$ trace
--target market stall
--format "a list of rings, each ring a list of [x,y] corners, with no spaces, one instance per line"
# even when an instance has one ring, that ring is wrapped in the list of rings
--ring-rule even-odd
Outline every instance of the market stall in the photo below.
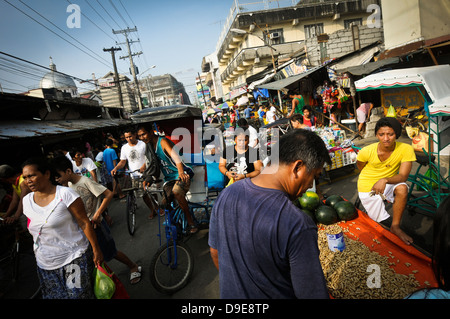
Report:
[[[329,152],[332,163],[331,166],[325,164],[325,171],[328,172],[345,166],[354,165],[356,162],[356,154],[351,147],[349,147],[347,142],[346,135],[345,131],[335,127],[324,127],[315,129],[315,132],[321,137],[325,144]],[[328,175],[326,178],[330,180]]]
[[[445,197],[449,195],[450,184],[448,170],[444,174],[441,169],[443,163],[442,156],[450,156],[450,150],[448,146],[450,142],[450,123],[448,119],[450,112],[450,65],[441,65],[428,67],[391,70],[371,75],[355,82],[357,91],[415,87],[425,101],[424,106],[429,120],[428,131],[428,146],[422,148],[423,154],[429,159],[421,163],[417,171],[411,174],[408,180],[411,184],[408,199],[408,206],[418,208],[433,213]],[[417,196],[412,193],[416,190],[424,191],[423,195]],[[422,167],[427,169],[421,171]]]
[[[378,223],[369,218],[366,214],[358,209],[358,217],[354,219],[327,226],[319,224],[319,239],[320,259],[331,297],[338,299],[401,299],[420,289],[437,287],[438,285],[432,270],[431,259],[412,245],[407,245],[395,235]],[[326,233],[337,226],[343,231],[345,247],[340,251],[333,251],[329,248],[329,244]]]

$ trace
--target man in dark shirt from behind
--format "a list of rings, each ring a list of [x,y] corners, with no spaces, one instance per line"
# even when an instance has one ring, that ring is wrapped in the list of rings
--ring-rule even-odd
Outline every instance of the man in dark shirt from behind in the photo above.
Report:
[[[209,243],[212,259],[219,270],[220,290],[221,298],[245,298],[254,299],[275,298],[329,298],[326,283],[320,263],[317,239],[317,227],[309,216],[300,211],[292,202],[312,186],[314,178],[320,173],[325,162],[330,163],[328,152],[323,142],[315,133],[305,130],[293,130],[279,138],[279,158],[272,158],[271,163],[261,174],[253,178],[236,182],[222,191],[213,208],[210,223]]]

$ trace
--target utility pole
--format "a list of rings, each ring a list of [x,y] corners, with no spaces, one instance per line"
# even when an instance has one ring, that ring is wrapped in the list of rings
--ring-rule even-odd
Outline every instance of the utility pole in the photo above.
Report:
[[[131,53],[130,43],[131,44],[140,41],[130,41],[128,38],[128,34],[131,32],[137,32],[137,28],[136,27],[132,29],[128,28],[126,29],[117,31],[113,30],[114,35],[115,34],[122,34],[125,36],[126,42],[124,43],[119,43],[122,44],[127,44],[128,52],[128,56],[119,57],[121,58],[119,59],[124,59],[128,58],[130,61],[130,67],[131,73],[133,76],[135,87],[137,91],[138,98],[138,102],[139,110],[142,110],[143,106],[142,104],[141,97],[138,80],[136,74],[136,68],[133,61],[133,56],[137,56],[142,54],[142,51],[135,53]]]
[[[114,71],[114,81],[118,89],[118,93],[120,106],[122,109],[123,111],[124,107],[122,93],[121,88],[121,84],[120,82],[116,64],[115,53],[115,51],[120,51],[121,49],[120,47],[118,48],[111,47],[110,49],[103,49],[104,52],[111,52],[112,59],[113,63]]]

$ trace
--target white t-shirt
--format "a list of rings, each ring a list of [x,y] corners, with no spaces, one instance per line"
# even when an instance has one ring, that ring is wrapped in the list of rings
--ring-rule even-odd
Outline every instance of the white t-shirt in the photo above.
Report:
[[[123,145],[121,149],[120,160],[127,160],[129,169],[133,171],[141,168],[146,161],[145,151],[146,149],[146,144],[140,140],[138,140],[137,144],[131,147],[128,143]],[[134,177],[139,177],[143,174],[136,172],[131,175]]]
[[[272,123],[276,121],[276,113],[275,113],[276,111],[274,107],[271,107],[269,111],[266,114],[266,119],[268,123]]]
[[[101,184],[97,183],[89,178],[82,176],[78,182],[74,184],[69,181],[68,186],[78,194],[81,198],[84,204],[89,219],[91,219],[100,206],[103,198],[99,196],[104,193],[107,188]]]
[[[54,200],[51,203],[44,207],[37,205],[34,200],[34,192],[27,194],[23,199],[23,212],[30,221],[28,227],[29,232],[33,236],[34,244],[34,250],[37,264],[41,269],[52,270],[57,269],[71,262],[82,255],[88,248],[89,242],[81,228],[79,226],[75,218],[67,208],[80,196],[69,187],[56,186],[56,192]]]
[[[88,158],[83,158],[80,166],[77,166],[75,161],[72,161],[73,167],[73,172],[78,175],[86,176],[90,177],[91,176],[89,172],[92,171],[96,171],[97,167],[92,159]]]

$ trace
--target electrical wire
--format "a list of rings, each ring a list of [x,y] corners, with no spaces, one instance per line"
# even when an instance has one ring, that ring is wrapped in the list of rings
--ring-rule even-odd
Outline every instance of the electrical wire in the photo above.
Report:
[[[107,61],[89,48],[79,41],[72,36],[56,25],[40,13],[25,3],[21,0],[18,1],[21,2],[21,3],[44,19],[59,30],[84,47],[92,53],[97,56],[101,59],[107,63],[110,63]]]
[[[92,84],[96,84],[90,82],[94,80],[89,80],[87,81],[71,75],[61,72],[52,70],[52,69],[38,64],[24,59],[20,58],[4,52],[0,51],[0,55],[1,54],[19,61],[24,62],[43,69],[57,73],[58,73],[65,76],[70,77],[80,82],[88,82]],[[18,70],[24,73],[28,73],[34,76],[36,76],[36,75],[26,71],[20,70]]]
[[[78,49],[92,58],[103,64],[109,68],[111,68],[111,64],[106,64],[102,61],[98,59],[79,47],[66,39],[37,20],[22,10],[11,3],[7,0],[2,0],[23,14],[37,23],[46,29],[60,38],[71,45]]]

